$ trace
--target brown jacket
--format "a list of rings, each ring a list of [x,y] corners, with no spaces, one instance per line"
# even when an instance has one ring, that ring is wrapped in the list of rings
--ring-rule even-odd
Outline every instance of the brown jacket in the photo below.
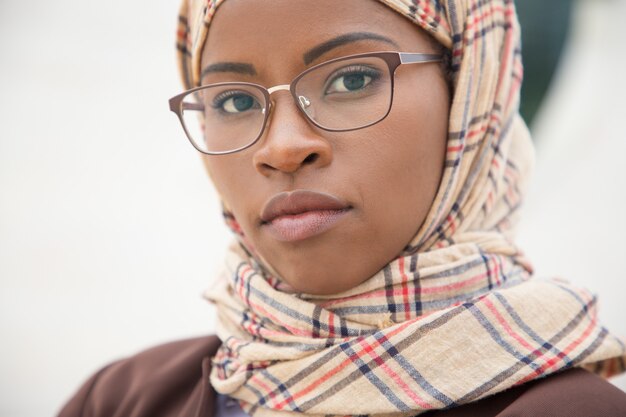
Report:
[[[88,379],[60,412],[59,417],[207,417],[214,415],[215,392],[209,383],[210,359],[221,344],[216,336],[208,336],[160,345],[128,358],[110,364]],[[448,410],[429,412],[421,416],[436,417],[492,416],[503,417],[554,417],[558,416],[577,417],[615,417],[626,416],[626,394],[597,376],[581,369],[571,369],[552,376],[519,386],[480,401]]]

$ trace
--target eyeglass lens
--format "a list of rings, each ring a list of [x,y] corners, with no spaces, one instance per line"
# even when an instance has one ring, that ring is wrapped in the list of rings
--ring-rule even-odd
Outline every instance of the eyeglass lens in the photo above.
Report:
[[[376,57],[357,57],[324,64],[304,73],[297,81],[294,90],[297,104],[308,117],[321,128],[331,130],[349,130],[373,124],[385,117],[391,105],[392,89],[391,75],[387,64],[383,59]],[[206,152],[226,152],[236,150],[251,144],[261,135],[269,105],[261,88],[244,84],[233,83],[226,85],[208,86],[187,95],[183,100],[183,120],[188,134],[198,148]]]

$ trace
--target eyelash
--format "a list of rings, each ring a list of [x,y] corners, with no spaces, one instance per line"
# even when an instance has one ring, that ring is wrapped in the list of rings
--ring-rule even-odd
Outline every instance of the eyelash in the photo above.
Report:
[[[219,110],[223,110],[223,104],[230,98],[239,95],[246,95],[248,94],[242,91],[231,90],[227,91],[221,93],[215,97],[212,101],[211,106],[214,109]]]
[[[367,66],[359,65],[357,66],[353,65],[351,66],[339,69],[328,77],[325,83],[324,90],[325,92],[329,88],[332,83],[342,76],[347,75],[353,74],[357,74],[361,73],[371,78],[373,83],[381,77],[380,71]]]

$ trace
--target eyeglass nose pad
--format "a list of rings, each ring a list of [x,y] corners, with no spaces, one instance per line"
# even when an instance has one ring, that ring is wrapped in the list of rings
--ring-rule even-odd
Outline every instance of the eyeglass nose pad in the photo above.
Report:
[[[300,95],[298,98],[300,105],[304,111],[305,110],[311,105],[311,104],[310,100],[307,97]]]

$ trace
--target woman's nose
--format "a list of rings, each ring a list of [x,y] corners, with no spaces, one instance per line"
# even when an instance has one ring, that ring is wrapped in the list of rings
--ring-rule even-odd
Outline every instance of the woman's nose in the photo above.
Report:
[[[320,135],[315,127],[310,124],[299,110],[290,95],[286,91],[277,95],[263,136],[253,157],[253,162],[258,172],[265,176],[269,176],[279,172],[289,174],[293,174],[304,168],[324,167],[332,162],[333,154],[332,146],[328,139]]]

